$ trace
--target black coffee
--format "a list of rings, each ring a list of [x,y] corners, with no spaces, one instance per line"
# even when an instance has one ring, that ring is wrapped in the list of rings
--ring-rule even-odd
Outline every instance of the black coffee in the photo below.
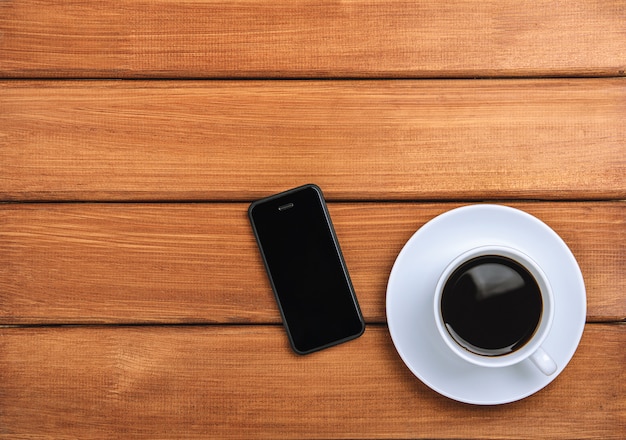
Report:
[[[450,334],[459,344],[468,350],[481,355],[490,356],[497,356],[511,353],[524,345],[533,335],[540,321],[543,306],[540,289],[535,279],[523,266],[506,257],[489,255],[477,257],[462,264],[450,276],[444,288],[441,299],[442,318]]]

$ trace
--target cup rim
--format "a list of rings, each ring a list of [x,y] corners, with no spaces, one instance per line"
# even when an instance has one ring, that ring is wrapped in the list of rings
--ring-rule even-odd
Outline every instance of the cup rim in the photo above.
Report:
[[[436,326],[441,337],[449,348],[459,357],[476,365],[488,367],[504,367],[518,363],[528,358],[540,348],[550,331],[554,315],[554,304],[552,288],[545,273],[537,263],[529,256],[520,250],[504,245],[481,245],[468,250],[455,257],[444,269],[440,275],[436,286],[433,304],[433,309]],[[475,353],[457,343],[449,333],[444,324],[440,305],[444,287],[451,274],[464,263],[474,258],[491,255],[496,256],[502,256],[510,259],[521,265],[530,272],[539,286],[543,302],[543,308],[540,322],[533,335],[522,347],[511,353],[493,356],[488,356]]]

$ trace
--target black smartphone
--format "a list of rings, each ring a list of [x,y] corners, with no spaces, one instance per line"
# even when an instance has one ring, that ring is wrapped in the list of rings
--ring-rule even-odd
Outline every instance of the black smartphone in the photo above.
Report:
[[[296,353],[306,354],[356,338],[364,332],[365,325],[349,275],[339,245],[321,189],[317,185],[309,184],[251,203],[248,211],[253,230],[278,304],[291,346]]]

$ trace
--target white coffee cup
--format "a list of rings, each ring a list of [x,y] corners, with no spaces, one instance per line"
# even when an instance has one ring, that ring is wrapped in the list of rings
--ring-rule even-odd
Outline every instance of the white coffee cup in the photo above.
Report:
[[[545,274],[537,263],[521,251],[502,245],[487,245],[474,248],[459,255],[444,269],[437,284],[433,302],[435,321],[439,332],[446,345],[459,357],[476,365],[487,367],[506,367],[529,359],[544,375],[553,375],[558,368],[553,358],[541,347],[551,328],[554,315],[554,301],[551,286]]]

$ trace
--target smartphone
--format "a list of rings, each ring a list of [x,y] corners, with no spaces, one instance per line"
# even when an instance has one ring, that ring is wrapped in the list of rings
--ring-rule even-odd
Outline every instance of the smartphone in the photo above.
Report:
[[[252,226],[291,346],[297,354],[306,354],[356,338],[364,332],[365,325],[349,275],[339,245],[321,189],[317,185],[309,184],[251,203],[248,212]]]

